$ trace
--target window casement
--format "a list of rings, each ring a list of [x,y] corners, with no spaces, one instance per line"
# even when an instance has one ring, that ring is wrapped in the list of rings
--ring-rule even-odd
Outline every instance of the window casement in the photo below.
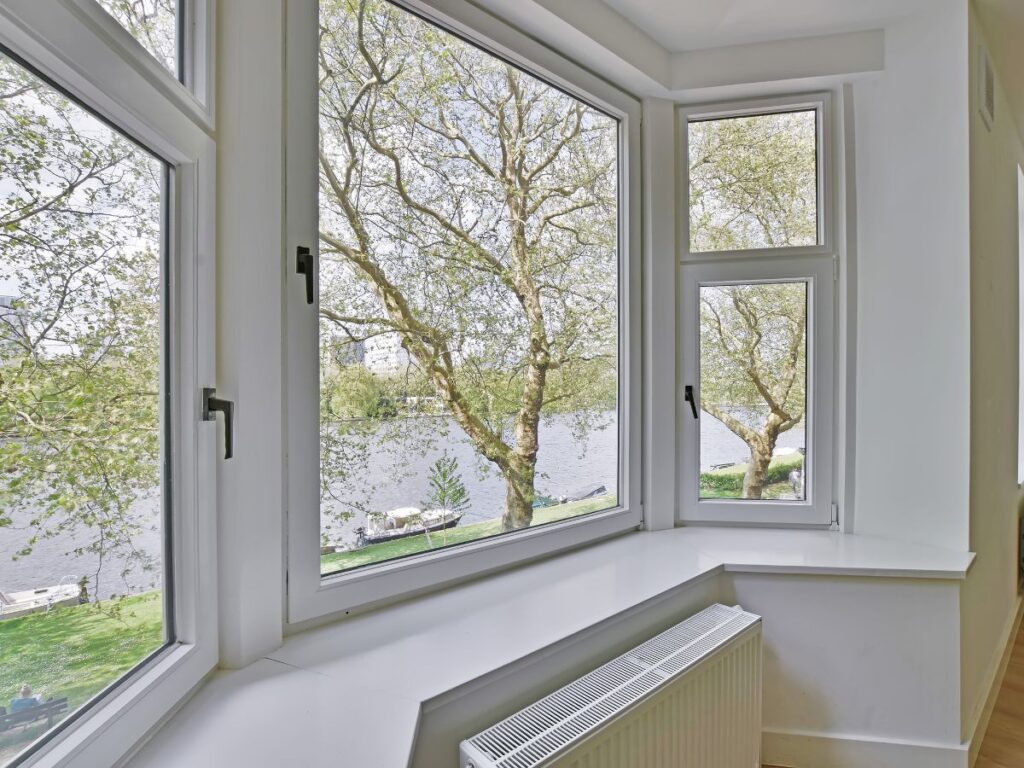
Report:
[[[117,764],[217,663],[215,428],[200,422],[202,388],[214,384],[214,146],[209,115],[203,103],[94,0],[68,0],[54,3],[17,2],[0,5],[0,124],[5,149],[0,164],[0,458],[0,485],[4,600],[0,610],[0,702],[9,717],[32,716],[2,734],[0,765],[92,766]],[[185,50],[206,66],[205,41],[179,45],[181,24],[164,28],[166,50]],[[180,1],[178,13],[184,19],[208,3]],[[182,72],[195,68],[178,58]]]
[[[833,229],[830,142],[831,97],[826,94],[680,109],[680,186],[684,208],[680,212],[679,325],[680,353],[678,411],[680,443],[679,520],[689,523],[828,526],[833,520],[834,363],[836,272]]]
[[[639,526],[639,184],[639,103],[470,4],[402,2],[343,4],[305,0],[288,5],[287,270],[289,483],[288,614],[292,623],[400,597]]]

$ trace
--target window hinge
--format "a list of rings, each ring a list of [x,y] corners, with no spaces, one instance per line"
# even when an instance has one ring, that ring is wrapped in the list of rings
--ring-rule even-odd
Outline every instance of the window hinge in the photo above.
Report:
[[[833,277],[834,281],[838,281],[839,270],[838,267],[838,255],[834,253],[833,258]]]
[[[832,503],[831,508],[831,522],[829,530],[832,531],[840,531],[839,516],[839,507],[837,503]]]

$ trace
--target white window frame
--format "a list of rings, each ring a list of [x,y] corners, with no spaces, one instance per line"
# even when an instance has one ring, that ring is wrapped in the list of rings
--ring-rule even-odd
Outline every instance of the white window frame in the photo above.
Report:
[[[750,100],[680,108],[678,121],[681,152],[678,165],[679,186],[683,208],[678,217],[680,260],[687,261],[744,257],[754,258],[762,256],[778,258],[797,255],[833,255],[835,251],[835,237],[833,193],[833,95],[827,91],[795,96]],[[690,215],[688,207],[689,193],[689,155],[688,124],[693,121],[723,119],[786,112],[809,111],[813,109],[817,112],[818,214],[817,218],[818,242],[814,245],[789,247],[695,252],[690,250]]]
[[[827,527],[833,522],[835,505],[836,357],[836,303],[838,274],[833,196],[833,94],[819,93],[679,108],[677,126],[680,148],[678,173],[681,207],[679,215],[679,294],[678,333],[680,353],[676,411],[680,453],[677,520],[683,524],[805,527]],[[699,288],[709,285],[804,281],[808,284],[806,446],[805,477],[809,478],[803,501],[701,499],[699,484],[700,418],[709,418],[700,411]],[[689,170],[689,124],[696,121],[760,115],[816,109],[818,180],[818,243],[810,246],[702,252],[690,251]],[[693,387],[700,417],[694,420],[689,403],[683,400],[686,385]]]
[[[177,73],[171,73],[125,28],[95,0],[57,0],[78,16],[80,24],[88,26],[123,58],[156,89],[160,91],[205,130],[212,134],[215,73],[213,65],[215,50],[215,0],[177,0],[178,52]]]
[[[170,599],[175,640],[107,689],[84,709],[29,746],[17,766],[57,766],[72,768],[117,764],[218,664],[216,521],[216,434],[214,425],[199,423],[201,387],[214,383],[214,299],[215,153],[209,116],[185,89],[91,0],[64,0],[42,3],[31,0],[16,0],[0,5],[0,45],[68,95],[166,162],[172,171],[167,197],[166,270],[162,281],[172,323],[165,333],[164,365],[169,364],[171,391],[169,457],[173,472],[170,511]]]
[[[317,344],[317,307],[306,304],[301,277],[294,273],[295,248],[302,244],[317,252],[318,176],[315,153],[307,150],[318,145],[316,74],[318,4],[316,0],[296,0],[287,4],[286,60],[288,73],[287,180],[286,246],[283,254],[287,308],[288,534],[288,623],[294,625],[331,614],[349,613],[638,528],[642,523],[640,468],[640,262],[640,102],[481,9],[460,0],[401,0],[395,4],[443,27],[620,119],[620,366],[619,506],[610,510],[466,544],[447,550],[394,560],[321,579],[320,566],[319,434]]]

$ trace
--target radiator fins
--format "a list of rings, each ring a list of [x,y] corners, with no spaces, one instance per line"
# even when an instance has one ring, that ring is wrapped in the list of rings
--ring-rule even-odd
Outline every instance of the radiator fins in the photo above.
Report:
[[[760,746],[761,700],[761,663],[760,618],[741,609],[714,604],[708,608],[462,743],[460,753],[462,768],[744,768],[758,765]]]

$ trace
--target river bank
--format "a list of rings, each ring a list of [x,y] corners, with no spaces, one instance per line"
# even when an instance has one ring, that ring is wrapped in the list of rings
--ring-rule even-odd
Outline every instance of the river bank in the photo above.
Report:
[[[470,496],[470,506],[458,528],[501,518],[505,493],[504,480],[484,462],[479,461],[471,444],[447,416],[388,422],[379,429],[388,431],[388,440],[363,437],[344,445],[360,466],[360,473],[349,481],[332,486],[322,507],[321,526],[327,544],[350,548],[356,541],[355,529],[366,524],[366,511],[381,512],[405,506],[426,507],[428,468],[445,452],[459,461],[460,475]],[[57,584],[67,577],[90,577],[90,590],[101,599],[160,588],[160,573],[131,567],[122,559],[109,556],[102,562],[97,554],[82,550],[90,543],[90,531],[64,532],[53,538],[39,538],[28,556],[18,557],[30,539],[40,533],[31,523],[39,512],[27,509],[12,513],[13,526],[0,529],[0,590],[12,592]],[[566,496],[585,486],[604,485],[610,494],[616,492],[618,473],[618,433],[613,412],[598,417],[596,427],[581,431],[571,414],[553,416],[542,422],[536,487],[539,494],[555,497]],[[717,420],[707,418],[702,430],[700,464],[703,472],[715,465],[747,461],[747,447]],[[136,502],[132,510],[142,529],[134,544],[141,551],[159,557],[162,545],[161,521],[154,492]],[[799,427],[781,436],[779,448],[803,447],[803,430]]]

